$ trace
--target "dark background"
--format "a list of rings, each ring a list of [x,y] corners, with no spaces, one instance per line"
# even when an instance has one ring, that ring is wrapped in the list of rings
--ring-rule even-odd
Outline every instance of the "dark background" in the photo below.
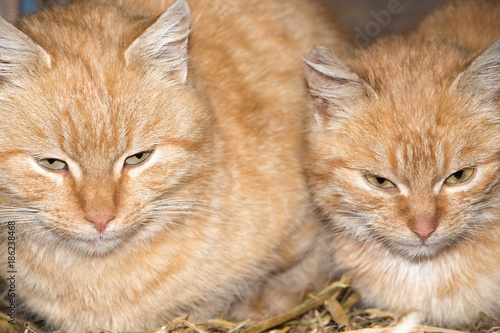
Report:
[[[419,19],[434,7],[444,2],[444,0],[328,0],[339,14],[338,16],[342,19],[352,31],[356,39],[357,44],[366,44],[381,34],[394,33],[403,33],[415,26]],[[47,5],[60,4],[68,2],[70,0],[0,0],[0,14],[8,20],[12,22],[21,14],[23,8],[26,10],[36,7],[40,8]]]
[[[353,0],[328,0],[341,11],[341,16],[349,26],[353,29],[357,27],[363,31],[367,28],[372,30],[374,25],[370,25],[369,22],[374,22],[378,23],[375,16],[382,11],[389,11],[389,9],[397,9],[397,14],[391,14],[390,20],[386,26],[381,26],[381,33],[403,33],[414,27],[417,22],[428,12],[435,7],[445,2],[445,0]],[[381,20],[384,21],[382,16]]]

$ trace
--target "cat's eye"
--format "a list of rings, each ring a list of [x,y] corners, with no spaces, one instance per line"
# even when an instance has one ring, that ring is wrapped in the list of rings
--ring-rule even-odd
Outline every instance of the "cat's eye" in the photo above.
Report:
[[[378,188],[385,189],[394,188],[395,186],[393,183],[385,178],[376,176],[377,175],[366,174],[365,177],[368,182],[372,185]]]
[[[130,156],[125,159],[125,165],[133,166],[138,165],[142,163],[148,159],[152,152],[153,151],[144,151]]]
[[[40,165],[50,170],[57,171],[64,170],[68,169],[67,164],[63,161],[56,159],[50,158],[46,158],[48,159],[41,159],[38,161]]]
[[[476,168],[464,168],[454,173],[447,178],[446,177],[445,183],[451,185],[456,185],[461,184],[465,182],[471,178],[474,173],[475,169]]]

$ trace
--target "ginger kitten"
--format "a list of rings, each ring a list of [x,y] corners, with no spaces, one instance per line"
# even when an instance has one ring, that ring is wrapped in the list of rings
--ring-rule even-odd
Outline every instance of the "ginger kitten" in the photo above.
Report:
[[[326,48],[316,47],[306,59],[306,74],[311,92],[315,99],[315,117],[310,134],[310,180],[315,200],[330,220],[329,226],[332,263],[337,276],[346,275],[354,278],[354,285],[362,294],[362,306],[375,307],[403,314],[413,312],[423,313],[426,323],[448,326],[471,322],[480,312],[500,316],[500,45],[498,19],[491,25],[466,25],[467,37],[458,31],[453,36],[448,31],[440,36],[439,22],[449,27],[448,19],[458,26],[462,25],[461,15],[476,15],[470,22],[486,21],[500,14],[500,3],[489,2],[490,10],[470,12],[467,8],[477,1],[456,2],[433,13],[413,36],[383,38],[368,48],[355,51],[350,58],[342,60]],[[481,36],[476,42],[483,40],[479,50],[471,48],[471,35]],[[432,21],[435,28],[427,34],[425,24]],[[455,11],[450,18],[450,8]]]
[[[1,223],[0,269],[2,280],[14,274],[15,294],[8,297],[21,309],[42,318],[51,329],[77,333],[88,323],[107,330],[134,331],[157,328],[177,316],[190,315],[190,320],[200,321],[216,315],[238,301],[242,303],[255,296],[265,281],[287,271],[310,251],[319,224],[311,211],[302,162],[304,115],[310,99],[305,88],[301,57],[317,42],[335,45],[342,40],[330,22],[316,21],[321,7],[312,2],[266,1],[236,1],[192,0],[194,23],[190,29],[191,11],[186,0],[178,0],[167,9],[160,16],[106,2],[79,1],[64,7],[52,7],[21,20],[15,27],[0,19],[0,219]],[[263,308],[282,312],[289,303],[262,302]],[[296,282],[294,292],[303,292],[310,281],[306,278]]]

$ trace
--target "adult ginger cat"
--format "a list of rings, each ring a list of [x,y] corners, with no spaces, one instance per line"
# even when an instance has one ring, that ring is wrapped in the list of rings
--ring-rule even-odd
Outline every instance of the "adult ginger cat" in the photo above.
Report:
[[[401,313],[418,312],[424,315],[427,323],[450,326],[469,322],[481,312],[500,316],[500,49],[500,31],[500,3],[496,1],[454,1],[430,15],[411,37],[385,37],[366,49],[356,50],[352,56],[344,61],[325,48],[315,48],[306,59],[306,74],[312,94],[315,98],[315,118],[311,130],[310,176],[315,200],[329,218],[333,266],[339,276],[343,274],[354,278],[354,286],[360,290],[363,304]],[[458,26],[465,22],[464,29],[438,36],[450,24],[449,19]],[[479,49],[473,49],[469,40],[483,41]],[[470,21],[493,23],[468,25]],[[469,10],[476,5],[484,10]]]
[[[302,163],[304,112],[310,99],[305,88],[301,58],[316,42],[335,44],[342,39],[328,20],[321,22],[322,7],[309,1],[236,1],[192,0],[193,22],[190,32],[191,11],[186,0],[178,0],[160,16],[106,2],[79,1],[64,7],[53,7],[22,19],[15,27],[0,19],[0,164],[1,278],[13,277],[15,291],[8,299],[44,320],[49,328],[78,333],[86,323],[110,330],[132,331],[156,328],[174,317],[187,314],[195,322],[216,315],[232,304],[251,298],[266,281],[294,264],[309,251],[319,224],[311,212]],[[308,280],[294,281],[295,292],[306,288]],[[281,304],[264,304],[274,310],[284,310]]]

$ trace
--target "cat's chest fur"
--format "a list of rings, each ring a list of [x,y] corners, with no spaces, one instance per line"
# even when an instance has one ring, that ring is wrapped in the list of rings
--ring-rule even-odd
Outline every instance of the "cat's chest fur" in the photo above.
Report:
[[[361,304],[368,306],[375,304],[382,309],[389,309],[397,313],[405,314],[416,312],[421,314],[421,320],[429,320],[434,324],[448,326],[473,320],[479,314],[479,310],[493,314],[497,311],[500,292],[497,287],[500,282],[500,262],[497,248],[500,236],[497,230],[490,229],[487,236],[478,241],[461,243],[460,249],[449,249],[431,260],[408,260],[400,257],[379,243],[355,237],[340,237],[333,243],[333,267],[337,269],[337,274],[353,277],[356,288],[361,292]]]
[[[92,259],[92,263],[77,254],[58,249],[32,248],[35,252],[30,253],[20,246],[18,253],[38,258],[35,263],[19,256],[17,270],[18,287],[22,295],[27,297],[26,304],[32,309],[37,309],[37,316],[51,319],[50,324],[54,327],[63,327],[69,331],[78,331],[82,324],[97,323],[101,326],[112,327],[138,327],[138,322],[147,324],[152,327],[158,327],[165,323],[171,316],[181,316],[188,312],[195,313],[191,309],[193,305],[203,308],[211,305],[213,298],[219,298],[223,295],[228,295],[225,303],[231,300],[231,294],[243,292],[238,287],[227,283],[229,274],[231,280],[244,272],[245,268],[234,263],[232,271],[219,274],[224,271],[224,266],[219,264],[215,258],[219,256],[227,256],[227,250],[208,245],[215,241],[214,236],[205,234],[206,241],[194,240],[185,234],[182,242],[170,241],[167,247],[166,243],[152,242],[153,246],[143,245],[140,251],[122,252],[118,255]],[[199,290],[203,290],[208,283],[211,289],[207,294],[208,300],[198,301]],[[139,303],[142,309],[131,318],[129,310]],[[194,271],[197,276],[206,276],[202,279],[192,279]],[[205,315],[213,316],[218,313],[203,311]],[[163,302],[162,311],[158,311],[158,303]],[[191,280],[188,288],[185,282]],[[191,301],[186,305],[186,299]],[[179,298],[181,292],[183,297]]]

